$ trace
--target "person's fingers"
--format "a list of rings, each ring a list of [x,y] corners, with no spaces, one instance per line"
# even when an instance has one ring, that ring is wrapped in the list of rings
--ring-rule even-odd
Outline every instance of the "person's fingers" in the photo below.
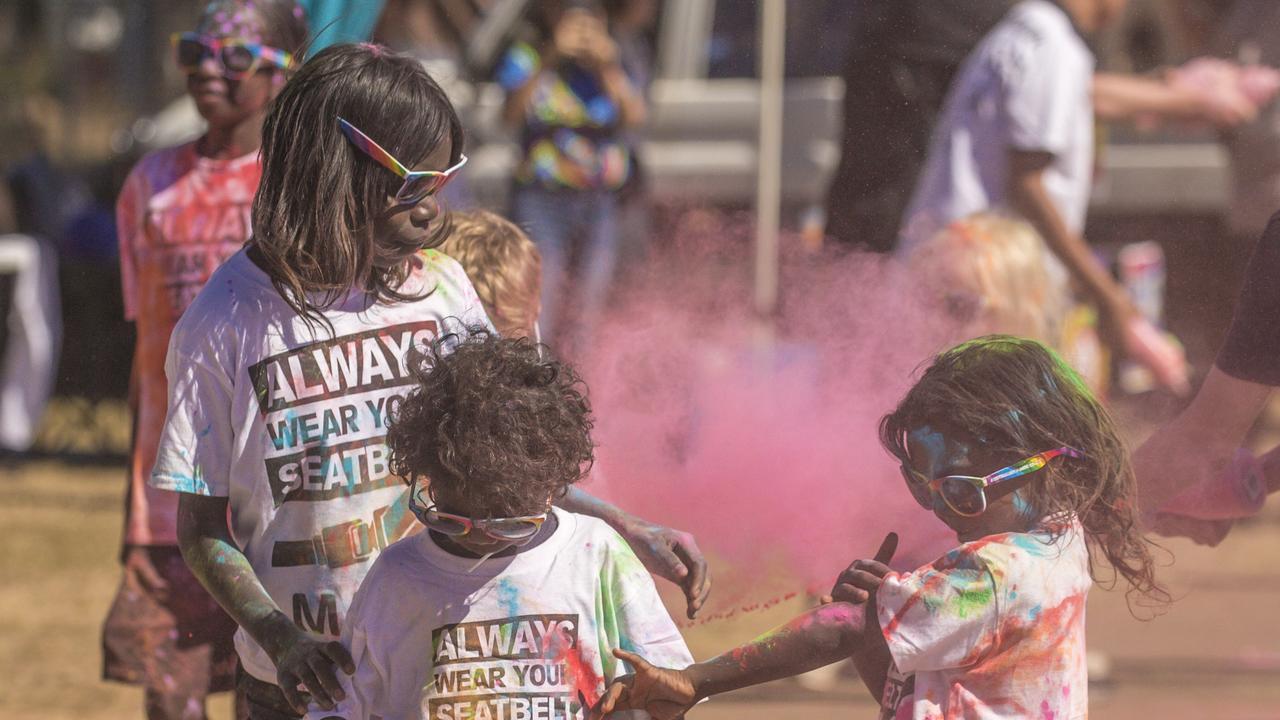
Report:
[[[631,665],[637,673],[643,670],[652,670],[653,666],[646,660],[642,657],[638,655],[619,648],[614,648],[613,655],[617,658],[623,660]]]
[[[347,675],[353,675],[356,668],[353,660],[347,648],[337,641],[332,641],[322,646],[321,650],[332,662],[343,670]]]
[[[705,557],[700,550],[693,536],[682,532],[673,550],[681,559],[683,564],[689,571],[681,584],[687,598],[687,617],[692,620],[705,603],[711,591],[712,585],[710,570]]]
[[[680,583],[688,574],[688,570],[677,554],[665,541],[659,539],[651,544],[652,554],[658,566],[656,574],[673,582]]]
[[[319,654],[308,658],[308,664],[324,692],[335,704],[345,698],[345,691],[337,677],[334,661],[325,654]]]
[[[592,709],[588,717],[591,720],[604,719],[608,714],[617,711],[627,689],[627,687],[623,682],[614,682],[607,689],[605,693]]]
[[[314,671],[309,664],[305,663],[295,670],[297,677],[310,695],[312,700],[323,709],[333,709],[333,702]],[[305,715],[307,707],[305,699],[300,708],[295,708]]]
[[[870,597],[870,593],[866,590],[847,583],[843,583],[837,585],[833,590],[831,596],[832,601],[848,602],[855,604],[859,604],[867,602]]]
[[[870,574],[878,578],[882,578],[887,574],[892,571],[890,567],[882,563],[877,562],[873,560],[860,560],[855,562],[852,568],[845,572],[861,572]]]
[[[307,711],[308,701],[299,690],[298,685],[300,680],[296,673],[286,671],[282,671],[278,673],[277,681],[286,701],[294,711],[304,715]]]
[[[896,532],[889,532],[883,540],[881,545],[873,557],[873,560],[878,563],[887,565],[892,559],[896,551],[899,539]]]
[[[825,605],[834,602],[834,597],[830,594],[819,596],[819,605]]]

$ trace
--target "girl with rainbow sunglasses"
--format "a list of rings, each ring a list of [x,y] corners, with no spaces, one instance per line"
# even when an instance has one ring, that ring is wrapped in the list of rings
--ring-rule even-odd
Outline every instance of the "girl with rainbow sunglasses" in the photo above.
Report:
[[[307,25],[301,8],[292,0],[221,0],[207,4],[194,31],[175,36],[175,60],[187,77],[187,89],[208,129],[197,140],[146,154],[130,172],[116,206],[126,315],[137,327],[131,398],[135,419],[124,535],[122,584],[103,627],[104,675],[107,679],[143,685],[147,718],[190,718],[193,706],[203,709],[207,693],[233,689],[237,661],[232,639],[236,624],[203,589],[180,557],[177,529],[178,495],[147,486],[166,414],[165,358],[174,326],[220,263],[240,250],[250,235],[249,210],[263,170],[258,158],[264,115],[294,67],[293,55],[306,43]]]
[[[1088,707],[1085,656],[1085,597],[1105,564],[1137,593],[1162,602],[1169,596],[1156,581],[1149,546],[1138,530],[1134,473],[1112,421],[1079,378],[1060,358],[1038,342],[1006,336],[985,336],[941,353],[893,412],[881,419],[881,443],[901,463],[908,492],[956,533],[960,545],[937,560],[908,573],[890,569],[897,536],[891,533],[873,559],[854,562],[837,580],[828,603],[749,644],[680,671],[656,668],[631,652],[614,653],[636,667],[636,674],[613,683],[592,716],[624,709],[643,709],[659,720],[679,717],[701,698],[809,670],[852,656],[866,687],[881,703],[881,718],[1084,718]]]

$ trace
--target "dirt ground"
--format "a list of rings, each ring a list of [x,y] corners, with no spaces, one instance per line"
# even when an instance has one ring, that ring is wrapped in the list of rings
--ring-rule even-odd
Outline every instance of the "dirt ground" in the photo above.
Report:
[[[99,628],[118,582],[117,556],[122,514],[123,467],[79,466],[48,460],[0,470],[0,587],[0,718],[11,720],[119,720],[141,717],[141,696],[138,689],[100,682]],[[1238,528],[1217,550],[1208,550],[1180,542],[1167,542],[1171,560],[1163,575],[1179,599],[1164,615],[1146,623],[1131,618],[1122,593],[1094,590],[1089,605],[1089,646],[1111,661],[1110,677],[1091,688],[1093,717],[1101,720],[1154,717],[1170,720],[1212,718],[1253,719],[1280,718],[1280,624],[1276,617],[1280,592],[1280,503],[1273,502],[1259,519]],[[853,678],[842,678],[831,691],[812,692],[789,680],[722,698],[690,713],[699,720],[874,717],[875,708]],[[690,630],[689,639],[695,655],[703,659],[784,619],[793,608],[778,609]],[[212,703],[211,718],[230,718],[226,696]]]

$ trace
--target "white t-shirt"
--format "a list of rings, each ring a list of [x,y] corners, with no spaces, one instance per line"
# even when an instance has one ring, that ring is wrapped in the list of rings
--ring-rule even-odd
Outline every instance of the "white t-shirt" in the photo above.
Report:
[[[216,271],[174,328],[166,362],[170,403],[150,484],[160,489],[229,498],[231,531],[271,597],[302,629],[337,638],[350,600],[378,552],[415,527],[414,517],[407,510],[405,485],[389,471],[384,420],[414,382],[406,371],[406,354],[445,332],[489,323],[473,288],[457,261],[433,251],[422,252],[401,291],[414,294],[432,290],[424,299],[380,306],[358,292],[324,313],[335,331],[314,323],[310,328],[281,298],[265,273],[241,250]],[[246,671],[258,679],[275,683],[275,668],[265,652],[241,629],[235,644]]]
[[[1093,157],[1093,114],[1091,92],[1094,59],[1064,10],[1048,0],[1025,0],[1014,7],[967,58],[952,85],[931,141],[929,153],[901,229],[904,252],[951,222],[980,211],[1009,211],[1009,152],[1015,150],[1048,152],[1055,158],[1043,175],[1044,187],[1071,233],[1082,232],[1091,188]]]
[[[692,663],[691,655],[658,596],[650,576],[621,537],[600,520],[554,509],[559,526],[545,542],[511,557],[488,559],[468,573],[477,561],[444,552],[425,531],[392,546],[379,557],[353,602],[343,638],[358,666],[354,676],[341,675],[348,696],[334,711],[312,709],[307,720],[383,718],[390,720],[545,720],[582,717],[581,704],[595,704],[609,681],[629,671],[610,653],[617,647],[637,652],[659,667],[683,668]]]
[[[909,573],[889,573],[877,593],[878,617],[893,661],[882,701],[882,720],[1054,718],[1060,720],[1086,718],[1088,706],[1085,649],[1085,600],[1091,584],[1086,543],[1079,521],[1072,521],[1056,539],[1046,532],[1000,534],[962,545],[931,564]]]

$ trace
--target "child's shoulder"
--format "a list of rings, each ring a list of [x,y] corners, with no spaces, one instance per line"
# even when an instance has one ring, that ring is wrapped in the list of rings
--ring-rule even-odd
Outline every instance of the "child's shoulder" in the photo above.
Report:
[[[1075,523],[1051,530],[1040,530],[1033,532],[1015,532],[993,535],[963,544],[947,553],[926,568],[943,573],[971,571],[989,575],[998,582],[1005,577],[1041,573],[1052,573],[1087,574],[1088,562],[1087,548],[1080,527]]]
[[[145,153],[135,164],[128,175],[130,180],[141,178],[153,185],[165,185],[165,179],[183,174],[195,163],[195,140],[187,143],[156,149]]]
[[[415,268],[420,274],[433,275],[455,281],[460,277],[465,280],[467,277],[465,271],[459,262],[439,249],[427,248],[418,252]]]

